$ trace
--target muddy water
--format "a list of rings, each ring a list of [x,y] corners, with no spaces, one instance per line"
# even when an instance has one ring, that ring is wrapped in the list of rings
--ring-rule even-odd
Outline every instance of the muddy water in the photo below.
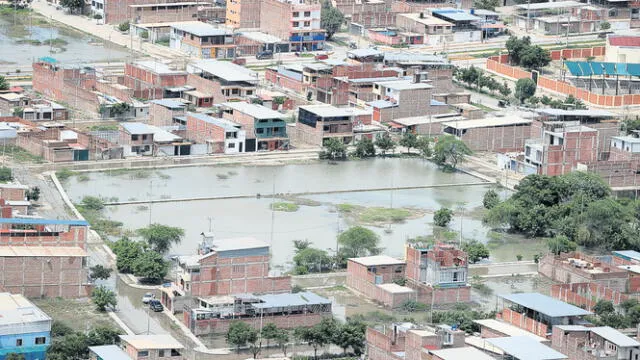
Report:
[[[41,57],[50,56],[63,63],[79,63],[117,61],[125,59],[128,53],[122,47],[111,44],[106,45],[90,36],[72,29],[53,26],[40,16],[27,13],[18,13],[14,18],[13,14],[5,12],[0,14],[0,65],[10,70],[9,64],[14,64],[22,66],[30,64]],[[47,45],[35,45],[29,42],[34,40],[42,42],[52,39],[62,39],[67,43],[51,47]]]
[[[346,203],[365,206],[420,208],[424,216],[392,225],[390,233],[387,227],[368,227],[380,235],[385,254],[403,258],[404,244],[407,238],[433,234],[432,217],[434,211],[444,206],[453,208],[457,213],[450,225],[450,230],[461,231],[464,239],[475,239],[485,242],[490,240],[478,214],[483,195],[491,185],[388,191],[357,192],[308,196],[308,199],[320,202],[319,206],[301,206],[297,212],[270,212],[271,198],[254,198],[154,204],[150,206],[128,205],[107,208],[106,215],[111,219],[124,222],[125,228],[136,229],[154,222],[185,228],[186,235],[181,244],[174,246],[172,254],[192,254],[200,240],[200,233],[208,230],[210,217],[214,233],[221,238],[252,236],[271,243],[273,257],[272,262],[275,268],[288,269],[292,262],[292,240],[308,239],[314,246],[331,252],[335,250],[338,231],[357,225],[353,220],[341,217],[336,211],[336,205]],[[413,186],[435,184],[451,184],[479,181],[463,173],[444,174],[430,163],[415,159],[373,159],[335,164],[320,163],[266,167],[237,166],[227,167],[194,167],[165,169],[158,171],[119,173],[90,173],[88,181],[80,181],[75,177],[69,180],[66,187],[71,199],[76,202],[86,195],[142,200],[152,198],[265,194],[278,193],[376,188],[394,186]],[[496,257],[495,261],[514,261],[517,250],[522,244],[516,243],[512,252],[507,251],[504,260]],[[466,209],[461,220],[459,207]]]

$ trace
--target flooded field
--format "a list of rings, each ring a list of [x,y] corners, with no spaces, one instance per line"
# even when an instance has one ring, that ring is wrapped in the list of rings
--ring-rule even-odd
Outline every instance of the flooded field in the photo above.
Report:
[[[65,27],[60,26],[56,23],[52,24],[42,16],[25,10],[16,12],[6,8],[0,8],[0,63],[4,68],[11,69],[9,65],[14,64],[23,66],[31,63],[41,57],[50,56],[61,62],[70,63],[104,62],[122,60],[129,54],[122,47],[104,42],[81,32]]]
[[[447,174],[440,171],[431,163],[416,159],[371,159],[373,160],[345,162],[334,165],[322,162],[303,165],[266,166],[192,167],[142,171],[93,173],[69,179],[65,187],[73,202],[79,202],[83,196],[90,195],[122,200],[137,200],[202,196],[253,196],[248,198],[118,206],[109,207],[105,213],[108,218],[123,222],[127,229],[135,230],[151,223],[160,223],[185,228],[186,238],[171,250],[174,254],[192,254],[200,240],[200,233],[209,229],[209,217],[216,236],[223,238],[252,236],[271,243],[274,268],[288,269],[293,257],[292,240],[307,239],[317,248],[335,251],[337,233],[362,223],[362,219],[338,211],[338,207],[384,208],[405,209],[413,215],[403,221],[386,224],[366,223],[368,227],[380,235],[385,254],[403,258],[405,241],[409,238],[433,234],[432,213],[442,207],[452,208],[456,213],[448,230],[436,229],[440,236],[452,241],[460,240],[456,232],[462,231],[463,240],[475,239],[490,244],[495,250],[492,261],[514,261],[517,253],[529,260],[538,251],[534,240],[492,233],[482,225],[482,196],[492,185],[481,185],[400,190],[334,193],[291,199],[285,194],[312,191],[331,191],[440,184],[455,184],[477,182],[477,178],[461,173]],[[297,211],[283,212],[269,210],[273,200],[254,195],[275,193],[299,204]]]

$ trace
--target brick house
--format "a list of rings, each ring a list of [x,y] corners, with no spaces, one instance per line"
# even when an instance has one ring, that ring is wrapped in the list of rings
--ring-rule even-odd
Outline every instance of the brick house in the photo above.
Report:
[[[198,113],[187,112],[186,117],[186,128],[187,138],[199,144],[206,144],[206,153],[225,153],[225,154],[245,152],[246,131],[242,129],[242,125],[223,118],[218,118]]]
[[[191,21],[197,18],[199,10],[198,8],[201,3],[195,2],[182,1],[182,2],[149,3],[143,4],[138,3],[129,5],[131,14],[135,20],[134,23],[139,24],[153,24],[171,22],[186,22]]]
[[[177,69],[177,67],[153,60],[142,60],[131,63],[126,63],[123,85],[133,90],[133,97],[145,99],[161,99],[165,97],[172,97],[170,89],[186,85],[187,81],[187,72]]]
[[[563,253],[559,255],[549,254],[540,259],[538,266],[538,273],[547,277],[557,282],[566,283],[593,283],[602,285],[613,290],[625,292],[629,290],[629,286],[628,281],[629,277],[628,272],[613,265],[604,262],[597,257],[589,256],[580,252]]]
[[[46,97],[55,101],[64,102],[69,104],[73,104],[75,108],[93,113],[97,112],[99,104],[97,94],[93,91],[96,87],[96,78],[95,69],[85,66],[80,66],[62,65],[54,61],[39,61],[32,64],[33,71],[32,76],[32,82],[33,90],[42,94]]]
[[[191,331],[196,336],[227,332],[231,322],[242,321],[255,328],[271,323],[283,329],[293,329],[301,326],[308,327],[313,326],[321,322],[323,318],[332,316],[330,300],[309,292],[263,295],[246,294],[231,296],[215,296],[197,299],[199,305],[194,307],[186,306],[183,315],[183,320],[185,324]]]
[[[409,323],[404,323],[376,328],[369,327],[366,331],[367,353],[369,359],[374,360],[419,360],[423,359],[434,350],[445,349],[465,349],[465,335],[464,331],[457,330],[447,325],[439,325],[434,328],[420,328],[413,324]],[[476,357],[469,357],[469,359],[476,359]],[[485,360],[481,356],[478,360]],[[469,355],[473,353],[471,349]]]
[[[230,102],[221,104],[222,113],[222,117],[241,125],[246,132],[245,151],[250,152],[254,151],[275,150],[287,150],[289,146],[288,137],[286,131],[286,118],[283,114],[260,105],[243,102]]]
[[[28,105],[30,101],[29,97],[25,95],[11,92],[5,93],[0,93],[0,114],[12,114],[15,108],[23,107]]]
[[[256,29],[260,28],[260,22],[261,16],[260,16],[262,0],[229,0],[226,4],[226,11],[225,24],[228,26],[233,28]]]
[[[149,111],[149,123],[155,126],[172,126],[177,124],[186,125],[182,119],[186,113],[186,105],[182,102],[169,99],[161,99],[159,100],[153,100],[148,103],[150,104]]]
[[[410,288],[396,284],[395,282],[403,280],[405,277],[406,262],[387,256],[380,255],[356,258],[347,259],[347,279],[346,283],[348,287],[370,299],[392,308],[398,307],[409,300],[415,299],[416,295],[415,291]]]
[[[609,160],[614,161],[636,161],[640,160],[640,133],[635,132],[630,136],[616,136],[612,137],[611,142],[610,153]]]
[[[204,233],[198,255],[181,256],[177,259],[181,270],[177,273],[176,284],[189,295],[196,297],[205,297],[219,295],[228,295],[246,293],[281,293],[290,291],[291,281],[289,276],[273,277],[269,276],[269,265],[270,257],[268,244],[254,238],[214,239],[213,233]]]
[[[416,74],[412,80],[401,80],[393,81],[375,82],[373,86],[373,93],[377,95],[377,99],[366,104],[373,110],[373,120],[381,122],[387,122],[397,118],[409,117],[423,115],[431,113],[431,97],[433,86],[424,82],[421,74]]]
[[[247,100],[247,98],[256,94],[258,79],[257,73],[242,66],[231,63],[231,62],[210,59],[206,60],[198,60],[186,66],[189,73],[187,84],[193,86],[200,92],[212,95],[212,103],[219,103],[231,101],[238,101]]]
[[[503,321],[532,333],[538,336],[546,338],[551,335],[552,327],[559,325],[579,325],[584,323],[583,317],[592,313],[575,306],[538,293],[518,293],[507,295],[499,295],[503,300],[505,306],[501,313],[496,316]]]
[[[619,331],[607,326],[595,327],[587,327],[579,325],[559,325],[553,327],[552,336],[552,348],[562,353],[567,355],[569,359],[592,360],[596,360],[606,358],[610,359],[629,360],[633,360],[640,355],[640,342],[633,338],[624,334]]]
[[[0,223],[3,230],[0,235],[0,289],[13,293],[19,293],[29,297],[54,297],[75,298],[88,296],[91,288],[88,277],[88,270],[86,264],[86,239],[88,222],[76,220],[60,220],[9,218],[1,218]]]
[[[494,352],[502,354],[502,358],[506,358],[516,360],[539,359],[552,360],[561,360],[570,359],[566,355],[555,350],[550,347],[543,344],[528,336],[515,336],[509,337],[490,338],[485,340],[486,346],[492,348]]]
[[[22,118],[29,121],[61,121],[68,120],[68,110],[63,106],[52,101],[41,99],[33,99],[29,104],[23,108]]]
[[[530,138],[532,121],[518,116],[506,116],[502,117],[494,117],[481,119],[458,121],[442,122],[443,133],[453,135],[461,140],[473,151],[513,152],[522,151],[525,147],[525,141]]]
[[[541,337],[506,322],[493,319],[482,319],[472,321],[480,327],[480,337],[483,339],[504,337],[523,336],[527,336],[537,341],[546,345],[550,345],[550,340],[544,337]]]
[[[206,23],[194,21],[194,22],[175,23],[171,25],[170,42],[169,48],[178,49],[196,58],[211,59],[223,59],[234,58],[236,47],[233,34],[230,30],[222,29]]]
[[[371,123],[371,112],[364,110],[353,108],[340,108],[329,105],[309,105],[298,107],[298,117],[295,128],[295,134],[290,134],[295,141],[319,146],[322,146],[327,139],[332,138],[336,138],[347,144],[352,143],[354,135],[353,133],[354,125]]]
[[[260,31],[288,41],[290,51],[315,51],[324,49],[324,45],[326,37],[325,30],[321,28],[321,3],[318,1],[290,0],[292,1],[278,0],[262,0],[260,7]]]
[[[161,359],[174,360],[184,360],[185,356],[181,354],[184,350],[184,346],[170,335],[120,335],[120,339],[121,347],[131,360],[157,360]]]

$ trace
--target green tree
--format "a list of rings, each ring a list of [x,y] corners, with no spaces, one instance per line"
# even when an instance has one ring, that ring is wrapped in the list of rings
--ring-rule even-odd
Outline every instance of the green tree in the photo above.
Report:
[[[479,260],[489,258],[490,254],[486,246],[480,242],[475,240],[467,242],[462,245],[462,250],[466,252],[471,263],[475,263]]]
[[[528,78],[520,78],[516,83],[516,88],[515,95],[519,100],[522,105],[525,100],[535,95],[537,85],[535,83],[532,79]]]
[[[320,249],[314,248],[307,248],[300,251],[294,256],[293,260],[297,268],[298,267],[304,267],[306,270],[305,274],[306,273],[314,271],[312,270],[321,271],[331,266],[331,259],[328,255],[326,251]]]
[[[604,31],[609,30],[611,28],[611,24],[607,21],[604,21],[600,23],[600,29]]]
[[[345,355],[346,355],[349,348],[352,348],[355,355],[359,356],[363,353],[365,340],[366,323],[353,319],[349,319],[345,324],[336,325],[336,330],[333,334],[332,343],[342,348]]]
[[[26,190],[25,195],[28,201],[38,201],[40,197],[40,188],[36,186]]]
[[[413,133],[408,131],[403,134],[403,135],[399,142],[400,145],[406,147],[407,149],[407,153],[410,153],[411,148],[416,148],[418,145],[418,136]]]
[[[65,323],[58,320],[54,320],[51,327],[51,335],[53,338],[60,337],[70,334],[74,332],[72,328],[70,327]]]
[[[275,335],[274,339],[278,346],[282,351],[284,355],[284,357],[287,357],[287,344],[289,341],[289,335],[286,329],[279,329],[278,330]]]
[[[505,98],[507,98],[511,93],[512,92],[507,82],[505,80],[502,85],[499,87],[499,91],[501,95]]]
[[[310,247],[311,243],[309,240],[305,239],[303,240],[293,240],[295,251],[295,253],[299,253],[301,251]]]
[[[431,139],[428,137],[423,136],[419,137],[417,142],[416,147],[419,151],[422,157],[427,158],[431,157],[432,153],[431,144]]]
[[[347,153],[347,149],[345,145],[342,140],[334,138],[330,138],[324,142],[323,150],[321,151],[320,156],[321,159],[340,160],[346,159]]]
[[[74,332],[57,339],[53,339],[47,351],[46,360],[82,360],[88,358],[89,353],[87,336],[81,333]]]
[[[267,324],[263,326],[261,332],[261,336],[262,338],[267,340],[267,347],[271,346],[270,345],[270,340],[275,340],[278,334],[280,329],[273,323],[267,323]]]
[[[361,140],[356,143],[356,148],[353,155],[359,158],[363,158],[372,157],[376,155],[375,147],[373,141],[367,137],[363,137]]]
[[[539,46],[535,45],[528,47],[520,53],[520,65],[528,69],[540,69],[550,64],[551,62],[551,57],[549,51],[542,48]]]
[[[112,246],[112,249],[116,256],[116,267],[119,272],[124,273],[133,273],[136,260],[140,257],[143,252],[143,245],[139,242],[130,240],[126,237],[123,237],[115,242]]]
[[[395,149],[396,145],[396,142],[388,135],[390,134],[385,134],[382,136],[378,136],[375,142],[375,146],[379,148],[381,151],[383,156],[386,156],[386,153]]]
[[[104,201],[101,198],[93,196],[84,196],[81,201],[80,205],[83,209],[96,211],[100,211],[104,209],[105,205]]]
[[[92,300],[96,306],[97,310],[102,312],[106,311],[107,306],[115,307],[117,305],[117,301],[115,293],[111,290],[110,290],[103,286],[100,286],[93,289],[91,296]]]
[[[122,335],[122,332],[114,328],[106,326],[100,326],[95,328],[91,329],[87,335],[87,340],[88,346],[113,345],[118,344],[120,340],[119,336]]]
[[[339,31],[342,24],[344,20],[344,16],[337,8],[333,7],[330,1],[326,0],[322,2],[321,15],[321,28],[326,29],[327,36],[327,40],[331,39],[334,34]]]
[[[12,353],[7,353],[4,359],[7,360],[25,360],[25,356],[24,354]]]
[[[447,227],[451,220],[452,220],[453,214],[454,214],[452,210],[445,207],[443,207],[435,212],[433,217],[434,223],[437,226],[443,227]]]
[[[435,162],[446,169],[455,170],[458,164],[464,161],[467,156],[472,154],[472,152],[464,142],[451,135],[446,135],[438,138],[433,151]]]
[[[372,255],[376,255],[380,253],[378,246],[380,239],[378,235],[372,231],[366,228],[360,226],[356,226],[340,234],[338,238],[338,241],[341,246],[340,252],[342,257],[347,258],[354,258]]]
[[[516,65],[520,65],[521,57],[522,53],[531,45],[531,41],[530,37],[526,36],[520,39],[515,36],[510,36],[505,45],[508,52],[511,63]]]
[[[118,30],[122,32],[124,32],[129,31],[130,25],[129,21],[126,21],[118,25]]]
[[[163,254],[168,251],[172,244],[179,244],[184,236],[184,230],[180,228],[163,225],[155,223],[145,228],[138,229],[137,232],[140,236],[144,238],[151,248],[159,253]]]
[[[247,324],[243,322],[239,321],[235,321],[230,324],[228,331],[226,335],[226,340],[228,344],[235,347],[238,354],[241,347],[251,343],[255,343],[258,337],[258,331],[253,328]]]
[[[321,322],[311,327],[299,327],[294,330],[294,336],[298,339],[306,343],[314,349],[314,359],[318,360],[317,353],[317,349],[331,343],[337,330],[337,324],[333,318],[324,318]]]
[[[596,302],[596,303],[592,309],[596,315],[601,316],[605,314],[611,313],[615,313],[615,309],[613,303],[609,301],[601,299]]]
[[[483,205],[485,209],[491,209],[493,208],[500,203],[500,199],[498,194],[495,190],[491,189],[484,194],[483,201]]]
[[[63,7],[68,9],[72,12],[81,12],[84,8],[85,4],[84,0],[60,0],[59,4]]]
[[[4,76],[0,76],[0,90],[8,90],[10,89],[10,85],[9,83]]]
[[[149,250],[144,252],[136,258],[132,265],[133,265],[133,271],[134,275],[146,279],[147,281],[157,283],[163,281],[168,272],[169,268],[168,262],[164,260],[161,254],[153,250]]]
[[[12,171],[10,168],[6,167],[2,166],[4,167],[0,167],[0,182],[7,182],[13,180]]]
[[[98,279],[108,279],[111,275],[112,269],[99,264],[90,268],[90,277],[95,280]]]

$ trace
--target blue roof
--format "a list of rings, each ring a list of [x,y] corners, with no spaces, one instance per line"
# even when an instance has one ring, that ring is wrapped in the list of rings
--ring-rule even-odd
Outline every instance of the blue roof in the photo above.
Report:
[[[499,295],[504,299],[511,302],[533,310],[550,317],[556,317],[579,316],[592,314],[591,312],[548,296],[537,293],[517,293],[519,294]]]
[[[636,76],[640,76],[640,64],[614,63],[610,62],[588,61],[567,61],[565,64],[570,72],[574,76],[608,75]]]
[[[315,305],[331,304],[331,300],[328,299],[311,292],[300,292],[298,293],[272,294],[257,297],[263,302],[258,304],[252,305],[256,308],[268,308],[279,307]]]
[[[89,350],[95,354],[100,358],[106,360],[132,360],[119,346],[115,345],[105,345],[103,346],[95,346],[89,347]]]
[[[490,338],[484,340],[492,345],[502,350],[506,353],[519,360],[550,360],[567,359],[567,356],[543,344],[528,336],[516,336],[512,337]]]
[[[432,10],[432,14],[437,14],[445,18],[455,21],[479,21],[482,19],[468,13],[463,10],[450,8],[444,8],[442,9],[436,9]]]
[[[55,63],[59,62],[54,58],[50,57],[43,57],[39,58],[39,61],[50,63]]]
[[[185,108],[186,104],[183,103],[178,101],[167,99],[160,99],[156,100],[152,100],[151,103],[157,104],[168,108]]]
[[[629,260],[635,260],[640,261],[640,252],[639,252],[632,250],[624,250],[620,251],[613,251],[612,253],[617,256]]]
[[[86,220],[68,220],[46,219],[24,218],[0,218],[0,224],[18,224],[41,225],[65,225],[88,226],[89,224]]]

